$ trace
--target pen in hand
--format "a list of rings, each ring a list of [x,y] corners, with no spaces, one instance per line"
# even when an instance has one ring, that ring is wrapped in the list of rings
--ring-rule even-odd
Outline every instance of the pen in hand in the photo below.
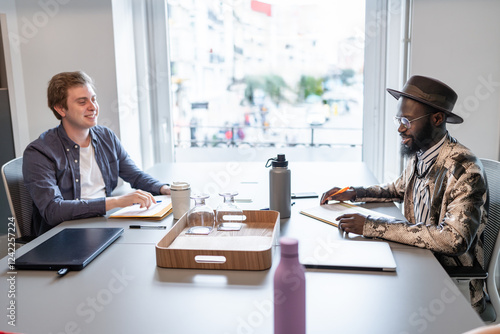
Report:
[[[330,196],[332,197],[339,194],[343,193],[349,189],[351,187],[345,187],[339,190]]]
[[[322,198],[320,203],[323,204],[328,204],[329,199],[330,200],[335,196],[343,193],[350,189],[350,187],[345,187],[341,189],[330,195],[326,197],[324,196],[328,193],[323,194]]]

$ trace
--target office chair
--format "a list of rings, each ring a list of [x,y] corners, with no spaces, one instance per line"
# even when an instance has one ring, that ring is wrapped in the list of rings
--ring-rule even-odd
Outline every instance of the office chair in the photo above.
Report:
[[[445,269],[468,300],[470,299],[469,290],[469,283],[471,279],[486,279],[486,288],[489,298],[486,309],[481,315],[482,319],[487,323],[500,321],[500,298],[496,280],[500,248],[500,162],[487,159],[480,159],[483,165],[485,171],[488,188],[488,196],[486,205],[488,212],[488,220],[485,228],[483,244],[484,249],[484,266],[485,270],[477,263],[472,267],[445,267]]]
[[[23,158],[21,157],[12,160],[4,164],[1,169],[2,178],[3,180],[12,215],[15,220],[16,232],[16,244],[23,244],[35,239],[35,233],[33,233],[31,224],[32,220],[33,201],[29,193],[24,184],[22,170]]]

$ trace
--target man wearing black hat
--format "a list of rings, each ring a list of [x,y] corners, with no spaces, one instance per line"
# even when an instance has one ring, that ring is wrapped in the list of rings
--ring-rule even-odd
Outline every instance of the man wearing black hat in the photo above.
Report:
[[[404,203],[404,215],[406,220],[367,216],[359,214],[346,214],[337,218],[339,227],[342,231],[363,235],[367,237],[376,237],[424,248],[431,249],[442,264],[448,266],[472,266],[476,260],[483,266],[483,245],[481,236],[485,227],[487,216],[484,205],[486,201],[487,189],[482,164],[471,151],[448,134],[445,123],[463,123],[463,118],[451,112],[458,96],[449,86],[432,78],[420,76],[412,76],[401,91],[387,89],[389,93],[398,100],[398,111],[395,122],[401,137],[401,154],[409,158],[407,166],[400,177],[392,183],[367,187],[351,187],[348,191],[334,195],[340,188],[335,187],[324,193],[320,204],[326,204],[329,200],[369,202],[385,202],[398,201]],[[473,280],[470,285],[471,304],[480,314],[484,309],[483,280]]]

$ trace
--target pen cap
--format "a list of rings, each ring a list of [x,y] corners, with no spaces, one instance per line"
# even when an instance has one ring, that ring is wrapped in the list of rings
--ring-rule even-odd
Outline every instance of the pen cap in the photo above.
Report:
[[[280,240],[281,254],[282,256],[291,257],[298,256],[298,240],[293,238],[287,237],[281,237]]]

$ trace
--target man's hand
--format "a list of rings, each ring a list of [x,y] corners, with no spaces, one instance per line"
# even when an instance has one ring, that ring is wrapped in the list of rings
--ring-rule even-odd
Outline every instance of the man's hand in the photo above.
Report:
[[[156,204],[156,201],[151,193],[141,190],[134,190],[134,191],[124,195],[115,197],[106,197],[106,211],[119,207],[119,208],[130,206],[135,204],[139,204],[141,209],[145,207],[148,208],[153,204]]]
[[[171,190],[169,186],[167,185],[163,185],[160,189],[160,194],[163,195],[169,195],[171,194]]]
[[[326,204],[327,204],[329,200],[346,201],[352,200],[355,198],[356,194],[355,190],[350,189],[346,191],[336,195],[333,195],[338,191],[342,189],[338,187],[334,187],[323,194],[321,198],[320,203],[321,205]]]
[[[360,235],[363,235],[363,230],[365,221],[367,217],[360,214],[355,213],[351,214],[345,214],[338,217],[336,219],[338,222],[338,229],[347,233],[352,233]]]

